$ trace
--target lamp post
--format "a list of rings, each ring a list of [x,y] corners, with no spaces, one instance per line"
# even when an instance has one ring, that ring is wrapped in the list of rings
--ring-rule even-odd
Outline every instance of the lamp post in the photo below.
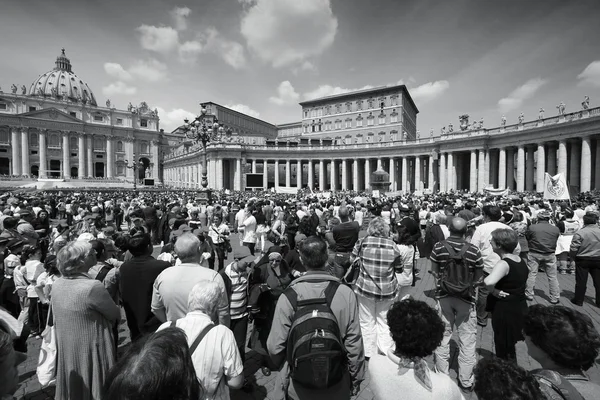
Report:
[[[134,160],[130,165],[128,160],[125,160],[125,167],[128,169],[132,169],[134,173],[134,182],[133,180],[134,186],[134,191],[137,191],[137,177],[136,175],[139,168],[139,164],[143,164],[141,161],[138,163],[135,162],[136,156],[135,158],[135,153],[134,156]]]
[[[187,118],[184,121],[183,130],[185,138],[189,140],[186,144],[197,143],[201,143],[203,150],[203,159],[201,185],[202,187],[199,194],[199,200],[205,204],[209,202],[211,198],[211,191],[208,187],[207,172],[207,147],[210,141],[219,141],[224,133],[228,134],[232,133],[230,129],[226,131],[222,124],[219,123],[217,118],[208,114],[206,105],[201,103],[201,111],[200,115],[190,122]]]

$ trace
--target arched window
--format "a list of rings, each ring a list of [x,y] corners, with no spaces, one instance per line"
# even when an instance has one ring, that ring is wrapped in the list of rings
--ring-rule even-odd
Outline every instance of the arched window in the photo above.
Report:
[[[31,133],[30,134],[30,139],[29,137],[30,142],[29,145],[35,147],[39,146],[38,141],[39,138],[38,133],[33,132]]]
[[[48,142],[49,147],[60,147],[60,143],[58,135],[54,134],[51,134],[49,138],[49,144]]]
[[[117,152],[124,152],[124,146],[122,141],[118,141],[117,144]]]

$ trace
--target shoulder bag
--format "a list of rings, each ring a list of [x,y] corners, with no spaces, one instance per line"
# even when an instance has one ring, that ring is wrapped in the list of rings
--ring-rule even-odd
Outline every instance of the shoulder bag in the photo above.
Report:
[[[55,384],[56,380],[57,347],[56,334],[54,325],[53,310],[52,305],[50,305],[46,327],[45,328],[41,335],[42,339],[36,372],[37,377],[42,387],[46,387]]]
[[[356,258],[352,262],[342,280],[345,284],[350,286],[355,284],[360,274],[360,271],[363,267],[362,255],[363,245],[365,241],[368,236],[362,239],[359,249],[359,252]]]

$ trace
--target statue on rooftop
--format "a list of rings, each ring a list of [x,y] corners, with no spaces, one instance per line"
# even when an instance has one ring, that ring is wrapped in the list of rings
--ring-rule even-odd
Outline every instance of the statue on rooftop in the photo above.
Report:
[[[445,126],[441,128],[441,134],[442,136],[446,135],[446,128]]]
[[[111,103],[110,99],[107,99],[106,102],[106,107],[109,108],[111,107]]]
[[[451,123],[449,123],[448,128],[448,133],[452,133],[454,131],[453,126],[453,124]]]
[[[561,116],[563,116],[565,113],[566,106],[564,102],[562,102],[556,107],[558,110],[558,114]]]
[[[433,138],[434,134],[434,129],[432,129],[434,128],[430,129],[430,137]]]
[[[22,85],[21,89],[22,95],[25,95],[27,91],[26,86],[24,85]]]
[[[416,132],[416,139],[420,139],[420,132],[418,129]]]
[[[544,114],[545,112],[544,108],[540,108],[538,116],[538,120],[542,120],[544,118]]]
[[[524,114],[525,113],[521,112],[518,118],[519,124],[523,124],[524,118]]]
[[[501,118],[501,125],[503,128],[506,124],[506,117],[503,115]]]
[[[481,117],[479,123],[479,129],[483,129],[484,127],[484,119],[485,118]]]
[[[11,89],[12,93],[15,94],[16,94],[18,88],[17,87],[15,84],[12,84]]]
[[[584,101],[582,103],[582,108],[585,110],[589,109],[590,101],[589,95],[588,97],[587,94],[584,98]]]
[[[58,89],[56,87],[52,87],[54,88],[51,88],[51,93],[52,97],[56,98],[57,96],[58,98]]]
[[[133,110],[133,106],[131,102],[130,101],[127,107],[127,110],[130,112],[134,111]]]

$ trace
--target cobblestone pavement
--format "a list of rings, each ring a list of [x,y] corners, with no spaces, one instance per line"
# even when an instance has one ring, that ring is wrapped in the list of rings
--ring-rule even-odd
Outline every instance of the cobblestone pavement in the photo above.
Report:
[[[54,399],[54,388],[42,389],[37,379],[35,373],[41,340],[37,339],[29,339],[28,360],[19,366],[20,386],[16,394],[16,399],[39,400]],[[245,365],[245,376],[252,383],[253,391],[249,393],[241,391],[231,391],[232,400],[269,399],[276,400],[271,396],[275,382],[275,371],[268,377],[264,376],[260,369],[260,356],[247,348],[247,357]],[[429,267],[429,260],[419,259],[420,277],[415,287],[410,288],[410,293],[416,298],[434,306],[435,302],[433,298],[434,281],[432,275],[428,273]],[[485,328],[478,327],[478,340],[477,349],[478,359],[482,357],[491,357],[494,353],[493,333],[490,322]],[[596,328],[600,330],[600,309],[594,305],[594,298],[589,296],[595,292],[590,280],[588,284],[588,293],[584,306],[576,309],[589,315],[593,320]],[[560,304],[569,307],[573,307],[568,298],[573,297],[575,275],[559,275],[561,294]],[[537,278],[534,301],[529,304],[549,304],[548,289],[548,281],[545,274],[540,273]],[[517,362],[523,367],[528,370],[540,367],[538,363],[529,357],[524,343],[520,342],[517,346]],[[370,378],[368,374],[362,385],[356,400],[374,400],[374,395],[370,387]],[[124,351],[129,342],[129,336],[123,315],[119,331],[119,340],[120,352]],[[450,375],[456,381],[457,368],[457,341],[455,336],[451,342],[451,366]],[[600,368],[596,365],[587,372],[593,382],[600,383]],[[465,396],[469,400],[473,400],[477,398],[473,393]],[[240,246],[236,240],[232,240],[232,247]],[[432,358],[427,361],[432,365]]]

